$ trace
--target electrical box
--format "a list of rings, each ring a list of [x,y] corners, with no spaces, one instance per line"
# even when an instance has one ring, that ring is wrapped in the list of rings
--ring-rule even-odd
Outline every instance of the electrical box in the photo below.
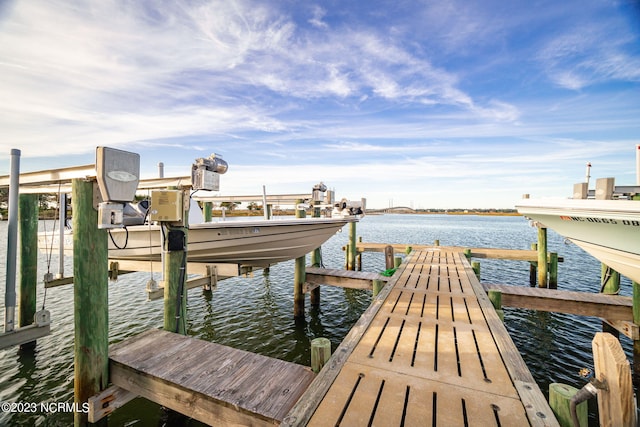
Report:
[[[120,203],[107,202],[103,202],[98,205],[98,229],[105,229],[120,228],[124,227],[124,217],[123,213],[124,209],[124,205]]]
[[[219,191],[219,174],[205,169],[197,169],[193,171],[192,178],[192,189],[197,190]]]
[[[182,199],[183,201],[183,193],[179,190],[155,190],[151,192],[150,220],[155,221],[173,222],[182,220],[183,212]]]

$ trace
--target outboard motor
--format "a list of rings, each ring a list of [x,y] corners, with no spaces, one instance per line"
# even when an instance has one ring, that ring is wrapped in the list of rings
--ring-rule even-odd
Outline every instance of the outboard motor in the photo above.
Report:
[[[347,216],[360,215],[364,215],[363,201],[351,201],[344,198],[339,202],[335,204],[332,216],[340,216],[344,217]]]

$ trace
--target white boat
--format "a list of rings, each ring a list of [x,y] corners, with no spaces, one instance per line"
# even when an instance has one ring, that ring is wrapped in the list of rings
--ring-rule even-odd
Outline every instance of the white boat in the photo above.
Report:
[[[344,218],[318,218],[257,220],[249,221],[224,221],[189,225],[187,244],[188,262],[213,263],[231,263],[255,267],[263,267],[303,256],[319,247],[347,223],[357,221],[354,216]],[[160,242],[161,238],[160,226],[130,226],[125,229],[111,230],[111,238],[109,242],[109,258],[128,260],[160,260],[161,252]]]
[[[319,247],[346,224],[357,221],[357,216],[335,218],[297,218],[226,221],[193,224],[189,225],[187,253],[189,262],[208,263],[230,263],[259,268],[303,256]],[[136,225],[123,228],[109,230],[108,255],[110,259],[145,261],[161,259],[161,229],[159,225]],[[39,248],[58,248],[58,235],[47,236],[43,233],[39,235]],[[72,250],[72,239],[69,230],[65,235],[65,251]]]
[[[555,231],[570,240],[603,263],[627,277],[640,283],[640,201],[615,199],[607,200],[586,199],[523,199],[516,207],[521,214]]]

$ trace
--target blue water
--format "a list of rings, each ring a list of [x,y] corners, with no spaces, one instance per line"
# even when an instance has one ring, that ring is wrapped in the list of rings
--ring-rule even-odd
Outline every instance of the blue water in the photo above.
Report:
[[[330,338],[334,350],[371,301],[371,292],[323,287],[320,309],[312,309],[307,301],[305,322],[293,322],[293,261],[271,267],[268,276],[259,271],[249,278],[234,278],[223,281],[209,294],[197,288],[189,292],[188,315],[188,333],[199,338],[305,365],[310,363],[309,344],[312,339],[320,336]],[[47,290],[39,289],[38,306],[44,305],[52,314],[52,334],[38,341],[35,351],[22,352],[15,348],[0,351],[0,402],[73,402],[73,291],[70,285]],[[600,319],[506,308],[505,324],[536,380],[545,394],[551,382],[567,383],[579,388],[585,383],[577,372],[584,367],[592,368],[591,339],[602,328]],[[537,238],[537,232],[521,217],[464,216],[449,215],[382,215],[365,217],[356,227],[364,242],[414,244],[432,244],[437,238],[441,245],[527,249]],[[136,273],[120,277],[109,285],[110,342],[114,343],[148,329],[163,327],[163,301],[146,301],[145,287],[151,273]],[[559,266],[559,289],[599,292],[600,263],[574,245],[565,243],[562,237],[549,230],[549,249],[566,258]],[[529,286],[529,264],[525,262],[482,259],[481,278],[482,282]],[[109,417],[109,425],[158,426],[160,407],[139,397]],[[73,422],[72,413],[0,414],[0,425],[18,425],[67,426]],[[322,248],[324,267],[341,269],[344,264],[343,246],[348,242],[347,229],[330,239]],[[384,269],[384,259],[381,253],[364,253],[362,262],[364,271],[380,271]],[[44,253],[40,258],[39,275],[43,276],[49,263],[52,273],[57,272],[58,259],[54,254],[49,261]],[[623,278],[621,294],[631,295],[631,283]],[[632,342],[622,336],[623,347],[630,359]],[[590,424],[597,425],[594,401],[590,406]],[[0,225],[0,242],[6,241],[6,222]],[[5,262],[0,267],[0,281],[5,282]],[[65,268],[68,276],[73,270],[68,260]],[[41,223],[41,228],[51,229],[51,223]],[[0,248],[0,253],[5,254],[6,248]]]

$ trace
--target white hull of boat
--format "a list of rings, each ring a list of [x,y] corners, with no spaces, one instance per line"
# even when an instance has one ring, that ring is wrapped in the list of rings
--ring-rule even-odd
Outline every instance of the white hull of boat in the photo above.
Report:
[[[522,215],[536,221],[569,239],[603,263],[636,282],[640,282],[640,201],[620,200],[561,199],[525,199],[516,207]]]
[[[187,243],[188,262],[211,263],[231,263],[255,267],[263,267],[303,256],[319,247],[346,224],[358,220],[354,217],[346,218],[317,218],[240,221],[227,221],[189,225]],[[145,261],[161,259],[161,231],[158,225],[129,226],[125,229],[111,229],[108,245],[110,259]],[[54,236],[54,242],[44,240],[44,236],[40,235],[39,247],[57,247],[58,235]],[[68,234],[65,238],[65,252],[73,248]]]

